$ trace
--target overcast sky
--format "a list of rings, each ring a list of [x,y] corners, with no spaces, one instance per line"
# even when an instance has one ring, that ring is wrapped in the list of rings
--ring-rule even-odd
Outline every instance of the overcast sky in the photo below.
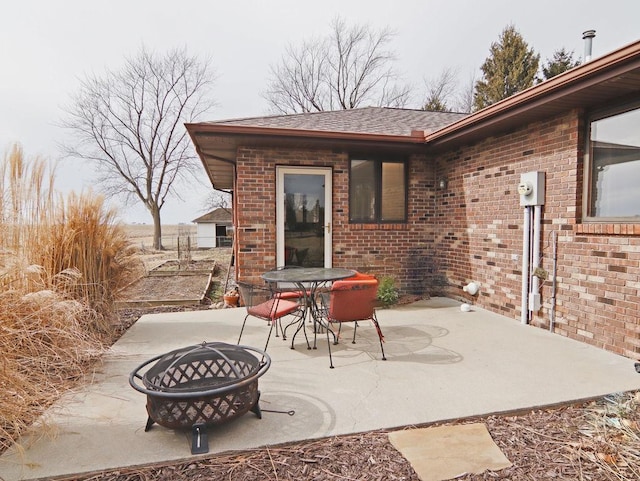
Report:
[[[27,156],[41,155],[56,162],[61,156],[57,146],[69,134],[57,126],[63,115],[61,108],[78,88],[79,80],[89,73],[101,74],[106,68],[119,69],[125,56],[136,54],[143,44],[150,50],[162,52],[175,47],[186,47],[190,54],[210,57],[217,77],[213,92],[218,106],[205,120],[265,115],[267,106],[261,97],[271,65],[278,62],[288,44],[300,44],[304,39],[328,33],[332,19],[338,14],[349,23],[366,23],[376,28],[388,27],[396,32],[392,48],[397,56],[397,69],[415,89],[414,107],[418,107],[424,93],[424,79],[437,77],[445,68],[456,69],[463,83],[473,75],[480,79],[480,67],[505,26],[512,23],[528,43],[545,60],[561,47],[574,52],[574,58],[582,58],[584,51],[582,31],[596,29],[592,56],[599,56],[640,39],[640,1],[636,0],[482,0],[323,0],[314,2],[297,0],[245,1],[108,0],[101,2],[86,0],[22,0],[15,2],[4,1],[0,7],[0,152],[5,153],[13,142],[21,142]],[[162,210],[163,223],[189,222],[203,213],[201,205],[207,195],[207,187],[182,188],[185,201],[174,200]],[[76,161],[65,160],[56,180],[60,189],[81,191],[91,185],[92,169]],[[151,218],[142,207],[128,207],[122,211],[123,221],[151,223]]]

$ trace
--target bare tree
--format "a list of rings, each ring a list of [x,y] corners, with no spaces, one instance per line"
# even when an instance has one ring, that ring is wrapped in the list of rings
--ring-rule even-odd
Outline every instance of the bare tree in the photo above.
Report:
[[[455,103],[456,111],[466,113],[472,113],[474,106],[474,96],[475,92],[476,76],[473,71],[469,76],[467,81],[460,89],[457,94]]]
[[[440,76],[430,79],[425,79],[426,94],[422,109],[429,111],[438,111],[442,112],[447,111],[451,108],[449,104],[451,98],[455,93],[457,85],[457,73],[454,69],[446,68],[441,71]]]
[[[264,96],[272,111],[282,114],[356,108],[368,104],[383,106],[402,107],[408,102],[410,88],[401,84],[393,66],[395,55],[386,48],[394,36],[388,29],[375,30],[367,25],[347,26],[344,20],[337,18],[333,21],[331,34],[325,38],[317,38],[306,41],[299,47],[289,46],[279,65],[271,66],[271,76]]]
[[[154,225],[154,248],[161,249],[161,210],[170,195],[176,195],[175,184],[194,173],[199,164],[183,123],[193,121],[213,106],[213,102],[207,95],[213,81],[209,59],[203,62],[187,54],[186,49],[178,49],[159,56],[143,48],[136,56],[128,58],[120,71],[108,71],[102,76],[88,76],[82,81],[79,91],[65,110],[68,116],[63,122],[63,126],[73,131],[78,142],[65,148],[66,154],[93,162],[99,173],[98,183],[106,195],[141,201],[150,212]]]
[[[204,203],[204,207],[203,212],[208,212],[214,210],[218,208],[231,208],[231,195],[229,192],[217,190],[212,190],[209,194],[207,198]]]
[[[327,53],[329,43],[325,40],[313,40],[304,43],[297,49],[291,45],[287,47],[285,56],[281,64],[271,67],[271,78],[268,90],[263,96],[269,103],[272,110],[278,113],[285,114],[299,112],[323,111],[330,103],[330,92],[326,89],[325,80],[328,63]]]

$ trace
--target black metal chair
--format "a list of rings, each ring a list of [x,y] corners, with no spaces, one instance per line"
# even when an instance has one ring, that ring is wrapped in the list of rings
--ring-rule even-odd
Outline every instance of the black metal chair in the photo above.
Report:
[[[247,314],[244,319],[238,340],[238,344],[240,344],[248,316],[252,316],[267,321],[267,325],[270,327],[264,349],[266,352],[274,325],[278,329],[277,324],[284,317],[290,315],[295,316],[290,324],[304,321],[305,307],[301,303],[296,300],[282,297],[283,291],[269,285],[259,285],[243,282],[237,282],[241,298],[247,310]]]
[[[300,303],[302,309],[307,309],[309,305],[311,293],[310,289],[304,289],[299,286],[291,285],[275,284],[271,283],[270,286],[274,292],[274,295],[282,299],[294,301]],[[295,320],[283,327],[282,322],[282,318],[280,318],[276,327],[276,337],[278,337],[278,328],[279,326],[282,333],[283,340],[287,340],[286,333],[288,328],[296,324]],[[302,268],[301,266],[295,265],[278,266],[275,270],[296,269]]]

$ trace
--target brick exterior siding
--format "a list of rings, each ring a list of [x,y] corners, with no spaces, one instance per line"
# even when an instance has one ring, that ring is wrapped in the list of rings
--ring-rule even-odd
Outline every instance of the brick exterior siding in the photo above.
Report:
[[[312,150],[245,149],[240,148],[237,156],[236,207],[237,214],[236,237],[238,251],[237,276],[242,280],[259,281],[261,273],[276,267],[276,208],[275,203],[276,165],[297,166],[331,167],[333,176],[333,213],[332,218],[333,254],[332,265],[336,267],[348,267],[382,276],[393,276],[401,290],[423,294],[428,290],[424,279],[435,274],[434,230],[435,210],[434,167],[424,156],[413,156],[409,158],[409,218],[407,224],[386,224],[382,225],[350,224],[348,217],[348,153],[323,150]]]
[[[546,200],[543,210],[541,241],[542,266],[550,275],[541,285],[542,307],[530,323],[544,329],[549,327],[552,291],[553,251],[551,231],[557,232],[557,258],[555,332],[633,358],[638,358],[640,351],[640,235],[640,225],[581,224],[584,130],[579,112],[571,112],[563,116],[540,122],[441,156],[437,160],[439,173],[449,179],[448,191],[437,194],[438,230],[436,248],[444,262],[442,267],[450,284],[449,296],[463,295],[460,287],[472,280],[479,282],[482,288],[473,303],[515,319],[520,319],[523,219],[523,212],[516,189],[522,172],[544,171],[546,175]]]
[[[543,211],[541,243],[542,266],[550,275],[541,288],[543,306],[530,323],[541,328],[548,328],[550,318],[552,257],[551,231],[558,232],[555,332],[633,358],[638,358],[640,351],[640,225],[611,225],[581,224],[583,151],[584,139],[580,112],[574,111],[451,152],[410,156],[409,166],[408,220],[406,224],[376,225],[348,224],[348,153],[340,151],[242,148],[238,149],[234,206],[237,215],[236,238],[238,250],[237,277],[244,280],[259,280],[260,273],[276,267],[275,185],[277,165],[331,167],[333,171],[333,265],[393,276],[403,291],[417,293],[445,293],[451,297],[470,300],[461,287],[471,280],[480,283],[480,292],[471,302],[514,319],[520,320],[523,216],[517,191],[521,173],[538,170],[546,172],[546,201]],[[436,189],[436,179],[448,178],[448,187],[443,190]]]

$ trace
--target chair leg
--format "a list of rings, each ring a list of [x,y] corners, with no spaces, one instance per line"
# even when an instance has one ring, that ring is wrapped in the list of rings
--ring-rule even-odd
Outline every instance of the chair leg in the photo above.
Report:
[[[356,335],[358,324],[357,320],[355,323],[354,321],[354,329],[353,333],[352,344],[354,344],[356,343],[355,338],[356,340]]]
[[[267,339],[265,344],[264,351],[265,353],[267,350],[267,349],[270,339],[274,326],[275,322],[276,321],[272,322],[269,330]]]
[[[330,368],[334,370],[334,366],[332,360],[331,346],[330,337],[329,333],[330,329],[326,329],[327,333],[327,341],[329,354],[330,360]]]
[[[387,360],[384,351],[383,345],[384,337],[381,330],[381,329],[374,312],[374,315],[372,316],[372,320],[378,334],[379,340],[382,356],[382,360],[385,361]]]
[[[380,340],[380,344],[382,356],[382,360],[384,361],[388,360],[387,359],[384,352],[383,344],[382,340]]]
[[[280,326],[280,330],[282,334],[282,339],[286,341],[286,329],[290,326],[288,325],[283,327],[282,320],[282,318],[281,317],[278,321]],[[276,333],[276,338],[277,336],[277,331]]]
[[[244,319],[241,329],[237,344],[239,345],[241,341],[241,336],[242,338],[243,331],[245,327],[246,321],[249,316],[249,314],[247,314]]]

